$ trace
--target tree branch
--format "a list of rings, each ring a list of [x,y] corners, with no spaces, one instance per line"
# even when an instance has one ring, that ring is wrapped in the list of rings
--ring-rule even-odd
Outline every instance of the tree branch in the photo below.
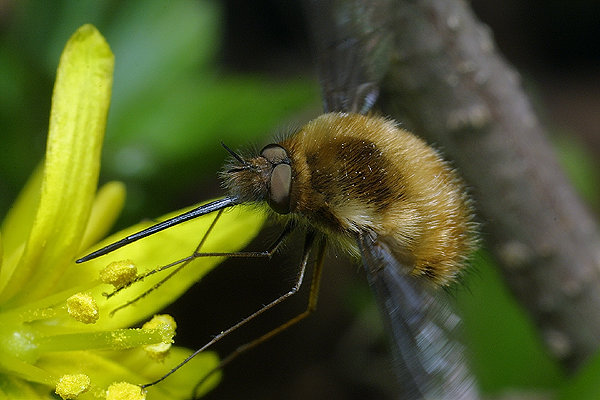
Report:
[[[492,252],[515,296],[530,313],[549,349],[568,369],[573,370],[598,349],[600,342],[600,242],[597,226],[562,172],[542,127],[520,85],[518,74],[498,55],[488,29],[477,21],[465,2],[457,0],[429,0],[409,1],[399,0],[395,27],[398,40],[391,70],[383,86],[382,105],[385,111],[440,148],[455,164],[473,191],[486,244]]]

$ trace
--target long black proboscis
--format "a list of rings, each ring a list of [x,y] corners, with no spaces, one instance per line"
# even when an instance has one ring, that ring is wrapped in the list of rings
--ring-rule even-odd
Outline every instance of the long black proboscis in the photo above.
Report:
[[[82,263],[109,253],[124,246],[163,230],[187,221],[198,217],[204,215],[238,204],[236,197],[227,197],[203,205],[184,213],[154,225],[141,231],[135,233],[91,253],[77,260],[76,263]]]

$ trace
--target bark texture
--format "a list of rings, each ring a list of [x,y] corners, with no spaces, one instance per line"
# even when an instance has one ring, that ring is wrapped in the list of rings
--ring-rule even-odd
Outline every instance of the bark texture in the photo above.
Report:
[[[549,349],[568,369],[574,370],[599,348],[600,340],[600,239],[596,222],[577,196],[560,167],[544,131],[520,85],[519,75],[497,53],[489,30],[477,20],[464,1],[457,0],[398,0],[394,29],[397,37],[391,67],[385,82],[381,100],[383,110],[442,150],[455,165],[472,189],[481,223],[484,242],[493,254],[515,296],[530,313]]]

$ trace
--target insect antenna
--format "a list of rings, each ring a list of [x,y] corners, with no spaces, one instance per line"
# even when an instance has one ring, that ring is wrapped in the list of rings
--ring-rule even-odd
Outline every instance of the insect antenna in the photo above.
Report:
[[[251,165],[246,162],[242,157],[242,156],[237,153],[230,148],[223,142],[221,142],[221,144],[224,148],[232,157],[241,164],[241,166],[237,166],[229,169],[227,171],[228,173],[237,172],[250,169]]]

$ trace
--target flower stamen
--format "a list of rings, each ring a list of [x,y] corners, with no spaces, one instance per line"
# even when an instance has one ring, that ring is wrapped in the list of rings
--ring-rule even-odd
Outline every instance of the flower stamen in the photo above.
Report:
[[[104,283],[110,284],[114,286],[116,291],[129,285],[134,282],[137,275],[137,266],[130,260],[122,260],[120,261],[116,261],[111,263],[100,272],[100,280]]]
[[[158,361],[163,361],[168,354],[173,342],[173,337],[175,336],[176,324],[175,320],[170,315],[164,314],[162,315],[155,315],[152,320],[145,323],[142,328],[144,330],[154,329],[155,330],[159,330],[162,334],[164,338],[162,342],[156,344],[146,345],[145,344],[144,349],[149,357]]]
[[[106,393],[106,400],[146,400],[146,391],[139,386],[135,385],[125,382],[117,382],[119,383],[114,383],[109,386]]]
[[[78,293],[70,297],[66,300],[68,314],[74,319],[85,324],[91,324],[96,322],[99,317],[99,309],[97,303],[91,295],[83,293]]]
[[[55,393],[59,395],[63,399],[75,399],[81,394],[89,390],[91,381],[88,375],[82,374],[76,374],[72,375],[63,375],[59,380],[57,384],[55,389]]]

